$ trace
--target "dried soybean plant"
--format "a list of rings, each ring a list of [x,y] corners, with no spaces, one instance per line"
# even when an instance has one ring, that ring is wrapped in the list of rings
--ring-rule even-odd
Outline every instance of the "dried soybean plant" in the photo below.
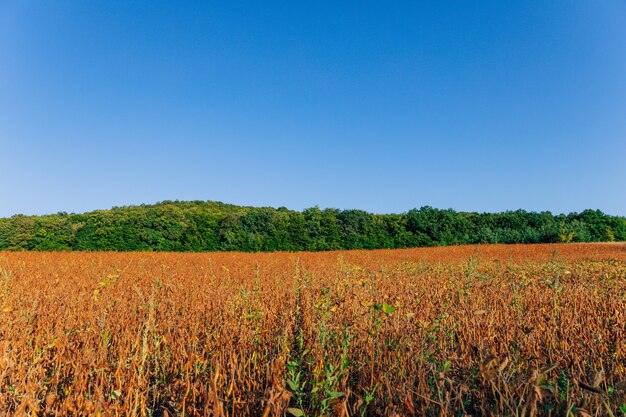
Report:
[[[26,415],[177,416],[307,416],[432,415],[443,416],[482,415],[547,416],[621,415],[626,413],[626,250],[623,244],[574,244],[566,245],[495,245],[397,250],[258,254],[228,253],[193,254],[171,253],[0,253],[0,416]]]

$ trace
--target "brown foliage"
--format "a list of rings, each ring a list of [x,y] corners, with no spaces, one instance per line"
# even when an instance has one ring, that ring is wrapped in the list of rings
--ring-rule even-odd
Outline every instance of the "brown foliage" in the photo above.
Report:
[[[564,245],[496,245],[398,250],[255,254],[231,253],[186,254],[170,253],[0,253],[0,416],[19,415],[184,416],[305,415],[552,415],[619,414],[619,407],[626,404],[626,250],[624,244],[572,244]]]

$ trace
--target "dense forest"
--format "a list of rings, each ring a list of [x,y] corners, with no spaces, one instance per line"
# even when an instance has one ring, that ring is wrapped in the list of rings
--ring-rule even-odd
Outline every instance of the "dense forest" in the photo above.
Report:
[[[598,210],[586,210],[580,213],[554,215],[549,212],[538,213],[521,210],[498,213],[478,213],[436,209],[427,206],[400,214],[373,214],[359,210],[347,210],[310,208],[300,212],[287,209],[244,207],[215,202],[173,202],[168,201],[152,205],[129,206],[78,214],[59,213],[51,215],[35,216],[16,215],[10,218],[0,218],[0,250],[88,250],[147,251],[281,251],[390,248],[487,243],[531,243],[621,241],[626,240],[626,218],[607,215]]]

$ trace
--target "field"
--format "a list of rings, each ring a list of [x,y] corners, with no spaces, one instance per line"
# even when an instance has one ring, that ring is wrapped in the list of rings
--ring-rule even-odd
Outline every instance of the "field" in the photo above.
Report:
[[[495,245],[393,250],[304,253],[206,253],[0,252],[0,416],[26,415],[177,416],[323,416],[388,416],[539,415],[569,416],[626,415],[626,244],[570,244],[566,245]]]

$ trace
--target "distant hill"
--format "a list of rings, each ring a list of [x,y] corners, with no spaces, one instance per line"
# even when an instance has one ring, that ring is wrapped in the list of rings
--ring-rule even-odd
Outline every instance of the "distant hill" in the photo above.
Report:
[[[152,205],[128,206],[77,214],[60,213],[51,215],[35,216],[16,215],[10,218],[0,218],[0,250],[87,250],[152,251],[311,251],[342,249],[369,249],[487,243],[528,243],[626,241],[626,217],[607,215],[598,210],[586,210],[580,213],[554,215],[549,212],[538,213],[521,210],[498,213],[478,213],[436,209],[427,206],[400,214],[373,214],[359,210],[348,210],[309,208],[301,212],[282,208],[239,206],[210,201],[166,201]]]

